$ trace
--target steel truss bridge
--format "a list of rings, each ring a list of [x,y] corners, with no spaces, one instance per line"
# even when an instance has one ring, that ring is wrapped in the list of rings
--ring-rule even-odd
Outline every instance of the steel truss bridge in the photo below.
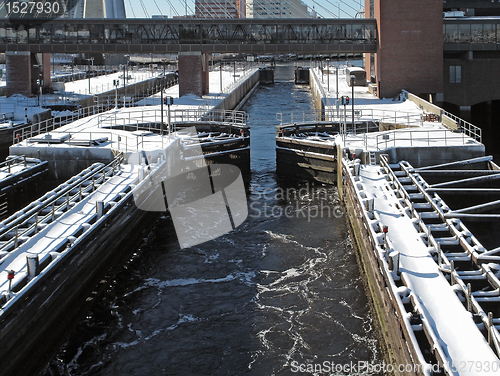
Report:
[[[212,53],[364,53],[377,52],[378,40],[378,33],[375,19],[101,19],[9,20],[0,20],[0,52],[17,51],[68,53],[174,53],[192,51]],[[477,17],[475,18],[443,19],[443,51],[448,52],[471,51],[500,51],[500,18]]]
[[[0,21],[0,52],[11,51],[29,51],[33,53],[49,52],[58,53],[174,53],[192,51],[212,53],[283,53],[291,52],[300,53],[360,53],[377,51],[377,28],[375,19],[206,19],[71,19],[39,20],[8,20]]]

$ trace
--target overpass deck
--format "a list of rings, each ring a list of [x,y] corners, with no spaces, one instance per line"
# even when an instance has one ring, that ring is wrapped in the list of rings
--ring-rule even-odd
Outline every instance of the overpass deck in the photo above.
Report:
[[[267,52],[307,52],[311,53],[332,52],[376,52],[377,48],[376,20],[372,19],[213,19],[72,19],[70,24],[66,18],[54,20],[5,20],[0,23],[0,51],[63,52],[67,53],[90,52],[122,53],[127,52],[150,53],[196,51],[221,53],[230,52],[240,53]]]
[[[295,52],[299,53],[348,52],[377,52],[378,42],[377,19],[72,19],[70,23],[65,19],[44,20],[40,19],[5,19],[0,22],[0,52],[10,51],[53,52],[73,53],[86,52],[129,53],[174,53],[186,51],[195,51],[219,53],[256,53],[263,52],[274,53]],[[492,51],[500,49],[500,17],[467,17],[463,18],[444,18],[443,23],[443,51]]]

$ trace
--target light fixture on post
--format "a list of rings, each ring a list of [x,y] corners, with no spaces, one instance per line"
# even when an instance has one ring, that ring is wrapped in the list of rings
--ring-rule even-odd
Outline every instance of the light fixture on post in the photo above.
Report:
[[[123,68],[123,103],[125,108],[125,102],[126,84],[126,80],[125,76],[126,70],[126,66],[124,65],[120,65],[120,68]]]
[[[329,87],[330,77],[330,68],[329,64],[330,60],[329,58],[326,59],[327,63],[328,73],[327,82],[327,86],[328,92],[330,91]]]
[[[353,75],[350,76],[350,81],[352,89],[351,101],[352,109],[352,123],[353,131],[354,135],[356,135],[356,131],[354,119],[354,88],[356,77]]]
[[[113,84],[115,87],[115,109],[118,109],[118,92],[117,92],[119,84],[119,80],[113,80]]]
[[[84,59],[88,61],[88,69],[87,73],[88,79],[88,90],[90,95],[91,93],[91,84],[90,80],[92,75],[93,75],[93,69],[92,70],[91,67],[91,62],[92,64],[92,68],[93,68],[93,66],[94,58],[92,57],[87,59]]]
[[[161,116],[160,133],[162,137],[163,135],[164,124],[163,113],[164,99],[163,94],[163,90],[164,89],[160,90],[161,94],[160,101],[161,99]]]
[[[127,60],[125,66],[126,70],[126,74],[127,76],[124,77],[124,80],[128,81],[128,66],[130,61],[130,55],[124,55],[124,56]]]
[[[42,107],[43,97],[43,92],[42,90],[44,82],[43,81],[43,66],[41,65],[33,65],[33,68],[36,68],[38,73],[37,76],[38,77],[36,81],[37,87],[38,106],[41,108]]]

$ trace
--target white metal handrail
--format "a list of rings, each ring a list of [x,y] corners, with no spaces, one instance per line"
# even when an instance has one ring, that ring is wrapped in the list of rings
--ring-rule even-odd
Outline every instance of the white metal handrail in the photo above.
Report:
[[[420,113],[410,112],[395,111],[358,108],[355,107],[354,112],[355,121],[371,122],[378,123],[381,129],[384,126],[413,127],[422,126],[422,121]],[[352,117],[352,109],[349,105],[344,109],[342,105],[338,110],[334,107],[328,107],[321,110],[317,110],[297,112],[291,112],[288,114],[282,114],[279,120],[281,125],[292,124],[299,122],[303,123],[324,121],[335,122],[351,121]]]
[[[500,336],[494,322],[490,312],[486,313],[471,291],[470,287],[470,283],[465,283],[461,276],[454,267],[454,260],[450,261],[446,255],[442,250],[440,244],[432,234],[432,225],[427,226],[424,222],[420,213],[415,210],[407,192],[402,185],[389,164],[387,155],[380,155],[380,163],[389,178],[393,183],[393,187],[404,200],[405,205],[409,207],[412,218],[417,218],[417,222],[419,230],[427,235],[428,243],[428,247],[434,249],[438,258],[437,264],[442,272],[449,273],[451,278],[450,285],[458,285],[462,293],[466,299],[466,307],[471,313],[475,313],[479,315],[483,324],[487,331],[488,343],[493,344],[499,356],[500,354]],[[449,231],[456,236],[462,236],[470,231],[460,221],[461,231],[453,231],[454,227],[451,221],[444,218],[443,212],[438,204],[435,200],[442,200],[435,193],[433,198],[428,195],[423,185],[419,183],[413,173],[413,168],[406,162],[400,162],[399,165],[406,175],[424,196],[426,200],[440,216],[444,224]],[[500,282],[495,275],[491,275],[491,271],[488,264],[480,264],[478,267],[481,274],[489,274],[489,279],[496,287],[500,286]],[[478,256],[474,247],[462,247],[470,260]],[[482,248],[481,244],[474,237],[473,242],[478,248]]]
[[[96,184],[103,184],[107,178],[114,175],[116,171],[124,160],[123,154],[120,154],[112,161],[107,166],[101,163],[95,164],[56,188],[57,194],[47,194],[35,202],[27,206],[22,214],[18,212],[3,221],[0,228],[0,237],[7,236],[11,233],[14,233],[11,239],[1,244],[0,251],[9,251],[18,247],[20,238],[24,236],[29,236],[38,232],[41,224],[54,221],[57,212],[68,210],[72,202],[79,201],[87,194],[93,192],[96,188]],[[63,198],[63,203],[59,204],[57,203]],[[77,193],[70,193],[76,189]],[[48,214],[44,213],[48,208]]]
[[[391,147],[402,146],[402,142],[408,142],[410,146],[416,146],[418,143],[429,146],[433,143],[439,142],[440,146],[445,145],[464,145],[473,142],[479,142],[463,133],[453,133],[446,129],[439,130],[429,130],[413,129],[409,130],[404,129],[389,131],[378,134],[371,138],[366,134],[364,135],[365,139],[365,147],[372,147],[379,151]]]
[[[27,138],[30,138],[40,134],[52,131],[68,123],[73,122],[79,119],[102,112],[106,110],[105,106],[101,104],[78,109],[78,110],[72,112],[71,115],[64,115],[58,116],[14,130],[13,135],[13,144],[19,143]]]
[[[144,109],[137,110],[133,109],[127,111],[99,114],[97,118],[98,126],[102,128],[138,127],[143,124],[153,123],[160,124],[162,119],[165,124],[167,121],[168,111],[165,105],[162,118],[161,109],[153,109],[145,111]],[[198,109],[170,109],[170,116],[171,123],[182,122],[216,122],[233,125],[246,126],[247,115],[244,111],[222,110],[214,110],[208,111],[205,109],[196,108]]]

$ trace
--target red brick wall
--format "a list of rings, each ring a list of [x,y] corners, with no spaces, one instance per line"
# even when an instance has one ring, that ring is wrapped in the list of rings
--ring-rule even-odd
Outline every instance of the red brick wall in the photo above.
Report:
[[[31,85],[30,52],[23,52],[19,51],[16,55],[14,52],[6,52],[6,64],[7,74],[6,81],[7,85],[6,90],[6,95],[10,96],[14,94],[21,94],[29,97],[31,93]]]
[[[44,86],[42,87],[46,88],[51,87],[51,54],[49,53],[43,53],[42,56],[43,74]]]
[[[444,60],[444,101],[450,103],[461,106],[469,106],[493,100],[500,100],[500,88],[497,77],[500,77],[500,66],[499,59],[493,58],[476,58],[468,59],[464,57],[460,58],[459,55],[455,58],[448,58]],[[450,83],[450,66],[461,66],[461,83]]]
[[[179,73],[179,97],[189,94],[194,94],[200,97],[203,95],[208,93],[208,83],[209,65],[208,67],[209,60],[207,54],[193,53],[180,53],[178,57]],[[203,58],[206,63],[201,63]]]
[[[395,97],[403,88],[415,94],[432,93],[443,93],[443,61],[442,0],[374,0],[374,15],[377,20],[379,48],[375,61],[375,72],[377,81],[379,97]],[[369,18],[369,0],[366,0],[366,14]]]

